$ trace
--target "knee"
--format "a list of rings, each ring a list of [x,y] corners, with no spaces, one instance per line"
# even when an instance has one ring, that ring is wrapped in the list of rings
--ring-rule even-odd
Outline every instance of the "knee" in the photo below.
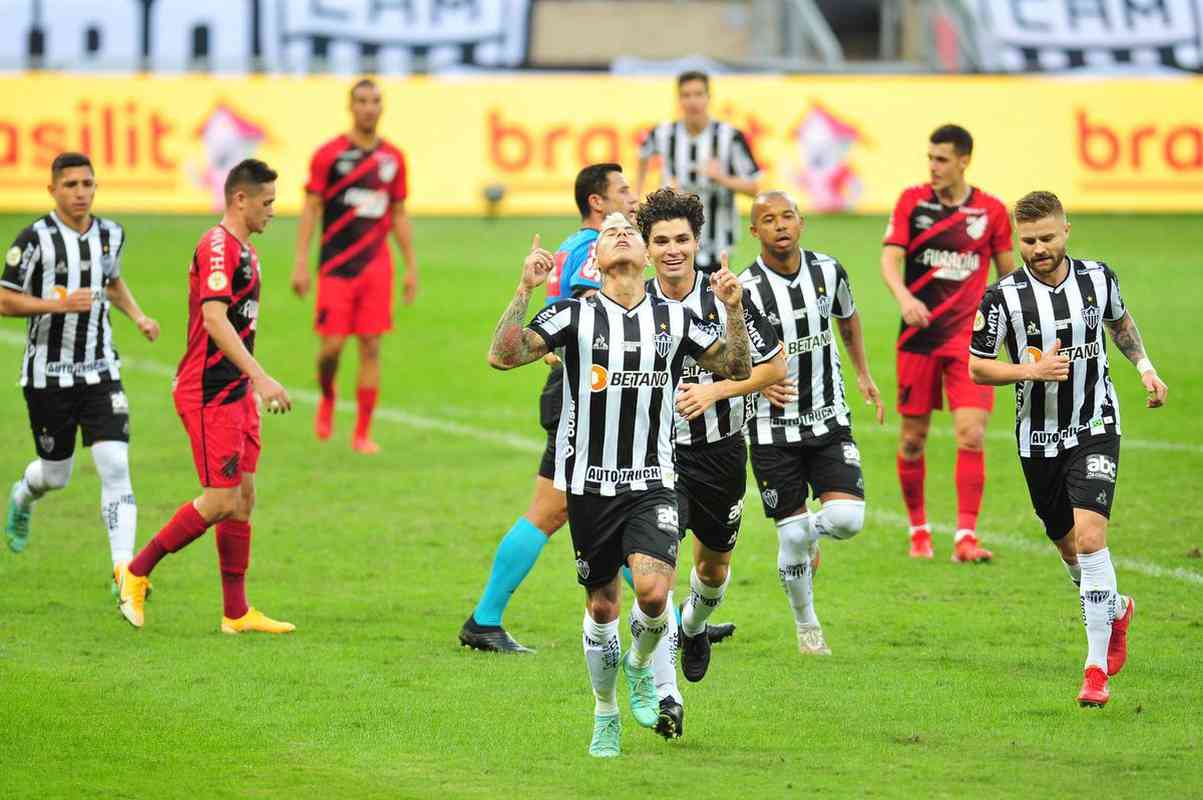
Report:
[[[1072,534],[1072,538],[1077,553],[1090,554],[1098,551],[1106,547],[1105,527],[1096,525],[1085,525],[1077,524]]]
[[[903,430],[900,441],[900,453],[904,460],[911,461],[917,460],[924,454],[927,435],[925,431],[909,431]]]
[[[337,362],[344,344],[344,340],[340,338],[328,338],[322,340],[319,349],[319,360],[323,362]]]
[[[537,499],[532,502],[525,515],[527,520],[547,536],[551,536],[567,523],[567,510],[563,503],[558,504],[545,502],[541,502]]]
[[[778,538],[780,546],[783,551],[794,552],[801,554],[808,550],[810,543],[816,538],[816,534],[812,526],[812,522],[808,515],[804,514],[777,521]]]
[[[700,580],[708,586],[715,587],[720,586],[727,580],[729,573],[729,564],[723,561],[712,559],[699,559],[694,566]]]
[[[244,520],[249,520],[256,503],[256,494],[254,489],[249,489],[244,487],[238,497],[238,502],[237,507],[231,516]]]
[[[589,596],[587,602],[587,611],[591,619],[595,622],[601,624],[612,622],[618,618],[620,607],[618,600],[601,593],[596,593]]]
[[[381,342],[380,337],[361,337],[359,341],[361,359],[365,361],[374,361],[378,360],[380,356]]]
[[[102,486],[107,489],[117,489],[132,491],[130,479],[128,455],[128,445],[123,442],[115,442],[108,441],[95,443],[92,448],[93,458]]]
[[[863,529],[865,512],[865,505],[864,501],[846,499],[837,499],[826,502],[817,516],[816,525],[824,535],[828,535],[835,539],[842,540],[853,538]]]
[[[667,606],[667,596],[669,588],[667,582],[658,581],[649,586],[640,587],[636,588],[639,606],[646,615],[652,617],[657,617],[664,613]]]
[[[958,449],[972,451],[982,451],[984,446],[985,430],[984,426],[976,424],[957,426],[954,432]]]
[[[73,469],[73,458],[60,461],[53,461],[41,460],[42,481],[44,490],[59,490],[64,488],[68,485]]]

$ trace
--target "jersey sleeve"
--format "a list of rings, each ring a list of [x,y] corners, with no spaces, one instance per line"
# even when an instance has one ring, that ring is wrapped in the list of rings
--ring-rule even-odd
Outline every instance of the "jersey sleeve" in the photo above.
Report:
[[[999,200],[995,210],[995,218],[992,222],[991,255],[1013,251],[1012,228],[1010,217],[1004,204]]]
[[[1006,336],[1007,317],[1004,299],[997,287],[989,287],[985,293],[981,304],[975,315],[972,327],[972,338],[969,353],[982,358],[996,359]]]
[[[1103,320],[1110,322],[1120,321],[1127,313],[1126,306],[1122,298],[1118,279],[1114,272],[1104,265],[1104,274],[1106,279],[1107,295],[1106,304],[1103,310]]]
[[[110,281],[115,280],[121,277],[121,260],[125,247],[127,234],[123,227],[114,223],[110,238],[110,249],[112,249],[111,258],[105,268],[106,275]],[[114,234],[117,238],[117,243],[115,248],[111,245]]]
[[[407,168],[404,156],[400,151],[396,151],[395,155],[397,162],[397,167],[395,176],[389,185],[389,192],[390,200],[395,203],[404,201],[408,196],[407,173]]]
[[[641,160],[649,159],[659,154],[657,140],[656,131],[658,126],[654,126],[646,132],[640,145],[639,156]]]
[[[549,351],[553,351],[566,344],[571,336],[570,326],[572,318],[572,310],[575,300],[562,300],[548,306],[537,313],[526,328],[533,331],[543,339]]]
[[[202,240],[196,252],[196,259],[198,274],[199,298],[200,302],[217,301],[229,304],[232,300],[232,280],[238,261],[238,252],[237,243],[219,228],[207,234]]]
[[[743,133],[737,130],[734,134],[732,144],[731,165],[736,176],[745,179],[752,179],[758,177],[761,171],[748,142]]]
[[[328,148],[322,147],[315,152],[310,161],[308,179],[304,187],[306,192],[321,195],[326,191],[331,163],[331,157],[328,153]]]
[[[774,328],[751,299],[751,293],[745,289],[743,303],[745,322],[751,346],[753,366],[769,362],[780,352],[782,348]]]
[[[831,315],[839,319],[849,319],[856,311],[848,276],[842,265],[836,262],[836,285],[834,295],[831,300]]]
[[[596,239],[586,245],[582,245],[572,252],[565,263],[564,274],[570,276],[568,284],[571,293],[581,290],[601,288],[601,277],[596,258]]]
[[[883,240],[883,245],[893,245],[905,248],[910,244],[910,215],[914,207],[914,202],[911,197],[909,191],[904,191],[900,196],[889,219]]]
[[[29,228],[21,232],[6,252],[3,272],[0,276],[0,286],[12,290],[25,293],[29,292],[31,279],[34,268],[40,258],[40,245],[37,235]]]
[[[686,328],[682,343],[688,355],[692,356],[696,361],[720,338],[702,326],[701,321],[692,310],[683,307],[685,314],[685,322]]]

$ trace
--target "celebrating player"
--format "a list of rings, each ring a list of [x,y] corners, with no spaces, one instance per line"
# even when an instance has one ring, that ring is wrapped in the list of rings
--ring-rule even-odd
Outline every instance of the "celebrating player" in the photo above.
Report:
[[[775,333],[743,289],[743,304],[753,366],[750,378],[742,381],[719,378],[687,356],[676,399],[675,438],[676,492],[680,532],[694,531],[694,566],[690,575],[691,592],[681,611],[682,670],[689,681],[700,681],[707,672],[711,650],[706,621],[722,602],[730,580],[730,563],[740,528],[746,488],[745,397],[786,377],[785,358]],[[684,304],[712,333],[719,334],[726,329],[727,308],[693,264],[706,211],[698,197],[663,188],[649,195],[639,208],[637,220],[656,274],[646,283],[649,294]],[[667,738],[680,737],[683,731],[683,698],[677,686],[675,649],[678,639],[676,619],[670,615],[668,632],[657,647],[654,663],[661,712],[656,731]],[[725,252],[720,257],[721,266],[727,268]],[[668,603],[673,606],[673,594],[670,589]]]
[[[128,468],[129,406],[123,387],[109,317],[110,304],[125,313],[150,342],[157,338],[160,326],[142,312],[121,272],[121,257],[125,242],[124,227],[113,221],[91,215],[97,185],[91,161],[81,153],[64,153],[53,159],[49,191],[56,209],[24,229],[7,252],[0,287],[0,315],[29,318],[27,340],[20,376],[38,458],[31,462],[10,492],[5,529],[10,550],[19,553],[27,547],[33,503],[50,491],[66,487],[72,472],[77,428],[82,430],[83,446],[90,447],[101,484],[101,517],[107,528],[114,570],[133,556],[137,512]]]
[[[413,303],[418,290],[418,268],[404,202],[407,196],[406,165],[402,152],[378,135],[377,128],[382,111],[381,94],[375,83],[365,79],[353,85],[350,97],[352,129],[318,148],[311,160],[305,202],[299,219],[292,287],[297,295],[304,298],[310,286],[309,243],[319,212],[323,223],[319,261],[315,327],[320,337],[317,365],[321,396],[315,420],[315,433],[321,441],[332,436],[336,374],[342,349],[350,335],[358,338],[360,359],[357,394],[357,422],[351,445],[358,452],[372,454],[380,448],[370,437],[370,426],[379,391],[381,336],[392,328],[393,267],[387,239],[391,230],[400,247],[406,268],[402,298],[407,305]]]
[[[1118,673],[1126,662],[1128,629],[1134,613],[1135,601],[1118,593],[1116,576],[1105,537],[1117,483],[1121,431],[1118,402],[1111,380],[1103,330],[1106,326],[1117,348],[1135,365],[1148,395],[1148,408],[1162,407],[1168,391],[1148,358],[1140,334],[1120,295],[1118,280],[1105,263],[1068,257],[1066,247],[1070,227],[1059,199],[1049,191],[1029,193],[1015,204],[1015,218],[1024,268],[1003,278],[987,291],[974,320],[969,366],[974,381],[987,386],[1016,384],[1016,433],[1021,463],[1033,505],[1078,589],[1088,645],[1084,679],[1078,698],[1080,705],[1101,707],[1109,700],[1108,678]],[[995,360],[1005,343],[1011,364]]]
[[[285,633],[295,629],[291,623],[274,621],[247,604],[244,584],[250,556],[251,518],[255,497],[255,474],[261,446],[259,400],[273,413],[285,413],[292,407],[286,390],[265,372],[253,355],[260,305],[261,272],[259,259],[249,240],[253,233],[262,233],[273,216],[277,173],[261,161],[246,158],[230,171],[225,182],[226,211],[219,225],[203,233],[189,269],[189,313],[187,347],[176,374],[173,392],[176,408],[191,441],[193,459],[203,490],[199,497],[182,505],[163,529],[127,564],[118,566],[119,611],[137,629],[144,623],[144,604],[151,571],[166,554],[177,552],[215,525],[223,596],[222,632],[232,634],[250,631]]]
[[[741,381],[751,374],[750,345],[745,327],[740,284],[727,269],[711,277],[711,287],[728,311],[725,339],[707,330],[686,307],[647,294],[642,278],[648,252],[638,231],[624,214],[611,214],[604,222],[597,241],[596,260],[604,284],[592,297],[559,301],[540,311],[526,328],[521,327],[532,292],[555,266],[551,254],[539,248],[537,236],[515,296],[497,326],[489,355],[490,364],[502,370],[529,364],[555,350],[564,364],[563,412],[557,434],[555,486],[568,493],[567,508],[579,582],[587,592],[583,645],[596,700],[591,755],[602,757],[620,755],[620,725],[614,685],[620,661],[630,689],[632,712],[641,726],[654,727],[659,715],[652,664],[653,654],[672,614],[666,599],[674,573],[678,543],[678,513],[674,491],[673,450],[674,390],[689,355],[704,369]],[[621,566],[631,566],[637,599],[630,616],[631,648],[622,658],[618,632]]]
[[[785,350],[789,380],[762,389],[749,428],[752,464],[767,517],[775,521],[779,537],[778,572],[794,613],[799,650],[803,654],[831,654],[813,606],[813,570],[820,536],[846,541],[863,528],[865,505],[860,455],[852,434],[839,353],[832,334],[832,316],[856,369],[858,388],[868,403],[875,406],[878,423],[885,421],[880,395],[869,371],[860,322],[845,270],[833,257],[798,247],[804,223],[793,200],[782,191],[759,194],[752,207],[752,232],[761,243],[761,256],[739,276],[756,306],[772,325]],[[822,508],[811,516],[807,511],[808,486]]]
[[[510,653],[529,653],[533,651],[516,642],[502,626],[502,616],[512,595],[535,564],[546,542],[567,520],[565,493],[554,486],[556,434],[560,422],[563,388],[563,369],[558,359],[551,355],[547,357],[550,369],[540,397],[540,421],[547,434],[547,443],[536,478],[530,503],[524,515],[518,518],[498,546],[487,583],[476,607],[458,632],[461,644],[480,650]],[[575,202],[581,217],[581,228],[562,243],[555,253],[553,266],[547,277],[547,305],[570,298],[585,288],[577,279],[582,268],[593,259],[598,232],[602,222],[611,213],[621,213],[633,221],[637,202],[618,164],[602,163],[587,166],[578,173],[575,183]]]
[[[710,212],[699,241],[696,267],[706,271],[717,270],[720,252],[733,248],[740,219],[736,204],[736,194],[754,195],[759,191],[760,169],[744,134],[730,124],[712,119],[709,114],[709,78],[704,72],[690,71],[677,76],[677,97],[682,119],[662,123],[651,129],[643,140],[635,183],[636,195],[641,197],[651,158],[661,158],[661,186],[698,194]]]
[[[898,410],[902,419],[897,469],[910,520],[911,557],[933,558],[933,546],[924,502],[925,448],[933,409],[943,408],[942,387],[947,392],[957,447],[955,474],[958,510],[953,562],[989,561],[993,553],[980,547],[976,530],[985,482],[984,435],[995,396],[992,387],[975,385],[968,377],[967,362],[971,320],[984,292],[991,257],[1000,278],[1013,269],[1010,221],[1002,201],[965,182],[965,172],[969,165],[974,141],[964,128],[946,124],[932,132],[928,148],[930,183],[906,189],[899,198],[887,228],[881,258],[881,274],[900,305],[902,318],[897,347]]]

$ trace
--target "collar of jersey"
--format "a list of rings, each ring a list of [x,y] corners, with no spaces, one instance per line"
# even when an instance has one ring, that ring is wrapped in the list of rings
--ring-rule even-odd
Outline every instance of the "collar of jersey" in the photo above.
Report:
[[[659,276],[653,275],[651,282],[655,292],[649,292],[662,299],[674,302],[684,302],[696,293],[698,293],[701,282],[704,277],[704,273],[695,267],[695,280],[693,286],[684,298],[678,301],[665,295],[659,283]]]
[[[93,227],[97,226],[97,217],[91,214],[91,222],[88,228],[84,232],[80,233],[66,223],[57,215],[56,211],[52,210],[49,214],[60,229],[69,233],[80,239],[87,237],[90,233]]]
[[[1029,278],[1034,284],[1039,286],[1052,293],[1058,293],[1065,287],[1074,270],[1074,263],[1072,258],[1066,253],[1065,258],[1068,263],[1068,269],[1066,275],[1059,284],[1053,286],[1042,280],[1033,273],[1025,262],[1023,269]]]
[[[774,276],[792,286],[796,285],[803,276],[805,263],[805,252],[802,248],[798,248],[801,258],[798,271],[791,277],[778,272],[765,264],[761,256],[757,256],[757,262],[768,275]]]

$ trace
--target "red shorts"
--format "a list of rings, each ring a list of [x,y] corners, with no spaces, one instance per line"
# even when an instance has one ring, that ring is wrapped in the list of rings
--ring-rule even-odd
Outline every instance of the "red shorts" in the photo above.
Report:
[[[260,414],[250,391],[242,400],[219,406],[210,406],[200,409],[178,410],[190,440],[195,467],[202,486],[214,488],[232,488],[241,484],[243,474],[255,474],[261,450]]]
[[[322,336],[372,335],[382,334],[392,329],[393,289],[393,271],[390,257],[372,261],[358,276],[348,278],[321,274],[318,279],[315,330]]]
[[[901,350],[897,351],[898,412],[905,416],[921,416],[943,408],[942,388],[947,391],[950,410],[967,407],[992,410],[994,402],[994,387],[986,385],[979,385],[973,382],[968,371],[968,347],[954,354],[937,352],[928,354],[916,353]]]

